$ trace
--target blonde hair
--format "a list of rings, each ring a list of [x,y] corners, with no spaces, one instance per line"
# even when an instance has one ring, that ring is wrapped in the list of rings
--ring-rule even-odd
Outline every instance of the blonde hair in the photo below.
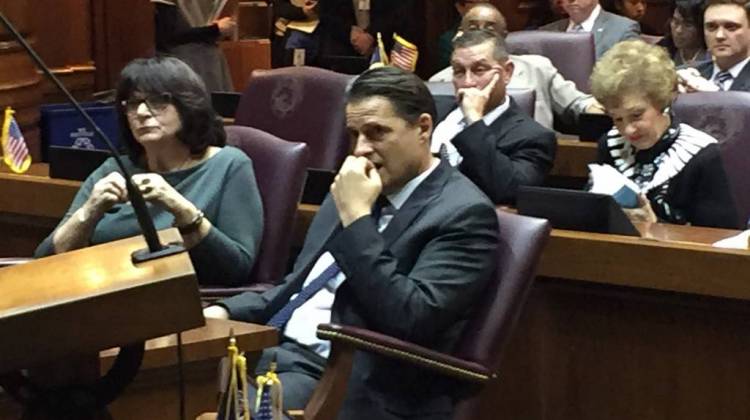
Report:
[[[617,107],[625,94],[642,93],[652,105],[658,109],[664,109],[671,104],[677,89],[677,76],[674,64],[664,48],[649,44],[641,40],[631,40],[618,43],[604,54],[594,67],[590,80],[592,94],[606,108]]]

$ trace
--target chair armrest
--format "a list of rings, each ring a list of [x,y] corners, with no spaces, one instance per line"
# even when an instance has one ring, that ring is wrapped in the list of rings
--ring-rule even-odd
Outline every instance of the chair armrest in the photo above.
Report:
[[[273,284],[257,283],[246,286],[238,287],[200,287],[201,300],[205,303],[213,303],[219,300],[237,295],[246,292],[250,291],[258,293],[261,293],[275,286]]]
[[[481,364],[461,359],[389,336],[361,328],[331,324],[319,324],[317,330],[317,336],[322,339],[326,339],[338,344],[343,344],[347,346],[416,364],[452,377],[473,382],[483,383],[496,378],[496,374]]]

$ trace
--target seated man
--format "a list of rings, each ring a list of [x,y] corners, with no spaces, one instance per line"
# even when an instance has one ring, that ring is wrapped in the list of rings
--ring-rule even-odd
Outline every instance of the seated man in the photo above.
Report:
[[[747,65],[750,60],[750,12],[744,0],[708,0],[705,7],[704,16],[704,30],[706,45],[713,59],[695,65],[695,70],[683,69],[678,72],[682,86],[687,91],[705,91],[718,89],[724,91],[750,91],[750,66]]]
[[[598,0],[562,0],[562,6],[569,17],[551,23],[540,28],[542,30],[562,32],[590,32],[594,34],[594,40],[597,59],[601,57],[605,52],[617,43],[627,39],[638,38],[641,32],[638,22],[622,16],[603,10]]]
[[[454,0],[454,6],[460,17],[459,21],[452,25],[451,28],[440,34],[437,44],[438,50],[438,58],[437,67],[442,68],[450,65],[450,60],[452,52],[452,42],[461,28],[461,22],[467,11],[471,9],[474,5],[482,3],[488,3],[489,0]]]
[[[277,359],[279,376],[283,384],[285,409],[303,409],[323,372],[331,345],[315,336],[317,324],[331,322],[364,327],[441,351],[452,351],[475,302],[483,292],[494,269],[497,240],[497,220],[492,204],[478,188],[451,166],[431,156],[429,147],[435,110],[434,102],[425,85],[414,75],[388,66],[367,71],[354,81],[347,98],[346,114],[348,130],[355,145],[353,155],[346,159],[331,188],[331,193],[313,220],[293,271],[280,285],[262,294],[245,293],[205,309],[204,315],[278,326],[282,333],[281,345],[265,351],[256,371],[264,372],[273,358]],[[366,419],[449,418],[459,386],[449,380],[409,365],[370,354],[357,354],[340,419]],[[300,296],[308,299],[294,310]]]
[[[535,104],[534,119],[546,128],[553,129],[553,116],[561,123],[567,126],[575,126],[579,115],[584,112],[596,112],[601,113],[602,109],[592,96],[579,91],[574,83],[565,79],[554,66],[548,58],[538,55],[524,54],[526,55],[509,55],[509,59],[514,63],[514,70],[507,88],[535,90]],[[505,19],[499,10],[491,4],[478,4],[466,12],[460,26],[461,30],[484,29],[489,30],[504,38],[507,34],[507,27]],[[442,82],[453,81],[453,69],[449,66],[431,77],[430,82]]]
[[[443,110],[448,106],[454,108],[436,127],[432,143],[432,151],[449,160],[452,165],[456,166],[497,204],[512,204],[515,200],[517,188],[524,185],[540,185],[552,166],[556,149],[556,138],[553,132],[543,127],[521,110],[512,99],[506,95],[506,86],[513,73],[513,62],[509,61],[503,38],[496,36],[493,32],[482,30],[466,31],[454,41],[454,50],[452,58],[453,80],[457,97],[436,97],[438,108]]]

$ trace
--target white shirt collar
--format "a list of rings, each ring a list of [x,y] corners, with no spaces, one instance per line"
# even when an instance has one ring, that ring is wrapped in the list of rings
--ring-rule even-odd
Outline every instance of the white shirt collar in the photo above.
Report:
[[[432,158],[431,164],[429,168],[408,182],[398,191],[392,194],[386,196],[391,206],[398,210],[407,200],[418,186],[433,172],[440,162],[440,160],[436,158]]]
[[[728,71],[732,76],[735,80],[739,75],[739,74],[748,62],[750,62],[750,56],[745,59],[731,67]],[[721,71],[714,62],[713,68],[713,72],[711,80],[715,80],[716,75]]]
[[[601,11],[601,7],[598,3],[591,13],[588,18],[581,22],[581,25],[584,31],[588,32],[592,32],[594,24],[599,15]],[[576,24],[571,20],[569,19],[568,27],[566,31],[571,32],[573,28]]]
[[[503,103],[499,105],[488,113],[483,116],[482,121],[488,126],[490,125],[498,118],[509,108],[510,102],[509,96],[506,93]]]

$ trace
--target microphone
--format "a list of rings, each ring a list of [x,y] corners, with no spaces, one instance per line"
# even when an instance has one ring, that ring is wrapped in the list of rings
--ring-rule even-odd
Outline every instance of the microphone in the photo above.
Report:
[[[2,12],[0,12],[0,19],[3,25],[21,45],[41,70],[55,85],[59,91],[63,93],[67,100],[85,120],[88,125],[107,146],[111,154],[124,177],[128,194],[142,232],[149,248],[134,251],[131,255],[131,260],[135,264],[183,252],[186,248],[180,243],[172,243],[165,245],[160,242],[155,227],[146,207],[145,200],[133,183],[131,179],[132,174],[124,165],[116,148],[108,137],[81,106],[79,103],[63,85]]]

